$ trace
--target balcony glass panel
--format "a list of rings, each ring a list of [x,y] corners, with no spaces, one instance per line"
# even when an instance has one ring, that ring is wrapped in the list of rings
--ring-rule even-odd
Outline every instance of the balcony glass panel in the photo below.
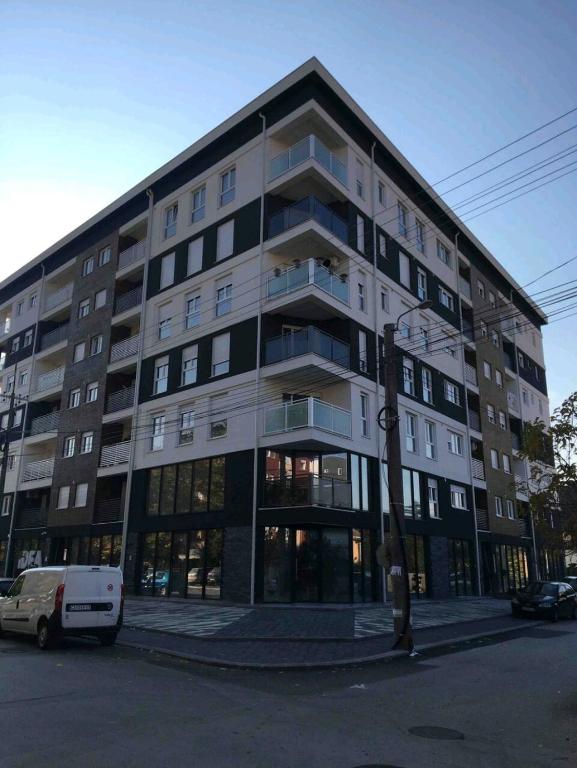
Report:
[[[347,186],[347,168],[326,145],[314,135],[309,135],[295,144],[287,150],[273,158],[270,163],[269,180],[274,180],[288,171],[309,159],[314,159],[345,186]]]
[[[269,276],[267,284],[267,298],[270,300],[297,290],[309,285],[315,285],[344,303],[349,304],[349,286],[347,281],[312,259],[308,259],[295,266],[288,267],[278,275]]]
[[[270,408],[265,411],[265,434],[271,434],[277,432],[284,432],[305,427],[314,427],[345,436],[351,437],[351,413],[338,407],[314,398],[308,398],[290,403],[285,403],[280,406]]]
[[[346,221],[336,214],[327,206],[314,196],[310,196],[280,210],[269,217],[268,237],[272,238],[293,227],[312,219],[328,230],[344,243],[348,245],[348,226]]]
[[[265,364],[271,364],[309,353],[315,353],[344,367],[349,367],[350,356],[349,345],[312,326],[270,339],[265,342]]]

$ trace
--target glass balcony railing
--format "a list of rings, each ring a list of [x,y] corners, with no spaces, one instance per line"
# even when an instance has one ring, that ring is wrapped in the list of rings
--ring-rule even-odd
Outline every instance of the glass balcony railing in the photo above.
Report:
[[[346,187],[347,183],[347,168],[325,144],[313,134],[311,134],[295,144],[284,152],[279,154],[270,161],[269,176],[269,182],[275,179],[309,159],[314,159],[326,170]]]
[[[263,501],[265,506],[272,507],[315,506],[323,506],[339,508],[352,509],[352,484],[337,478],[326,477],[313,474],[273,479],[266,479],[265,484]]]
[[[309,196],[278,211],[270,216],[268,224],[268,237],[272,238],[291,228],[310,220],[314,220],[346,244],[348,244],[348,223],[317,198],[313,196]]]
[[[287,267],[278,274],[270,275],[267,280],[267,298],[270,300],[282,295],[290,293],[310,285],[314,285],[346,304],[349,304],[349,287],[348,282],[322,265],[317,263],[315,259],[308,259],[295,266]]]
[[[268,365],[310,353],[315,353],[346,368],[350,368],[350,348],[348,344],[337,339],[313,326],[309,326],[299,330],[292,331],[265,341],[264,358],[264,364]]]
[[[351,437],[351,412],[314,398],[310,397],[301,400],[284,403],[282,405],[266,409],[265,414],[265,434],[271,434],[290,431],[302,428],[313,427],[347,437]]]

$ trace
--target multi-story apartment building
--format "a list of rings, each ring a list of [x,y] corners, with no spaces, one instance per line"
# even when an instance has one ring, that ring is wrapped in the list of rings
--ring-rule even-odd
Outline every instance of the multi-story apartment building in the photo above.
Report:
[[[540,559],[530,520],[520,514],[528,501],[514,483],[527,472],[519,454],[523,421],[549,416],[540,329],[547,318],[318,61],[312,59],[0,285],[2,392],[16,394],[13,414],[5,397],[1,418],[8,454],[0,528],[0,555],[11,573],[30,563],[123,563],[127,586],[138,593],[240,601],[371,601],[387,594],[374,551],[390,526],[385,476],[386,440],[376,421],[383,399],[382,326],[427,299],[431,307],[405,314],[396,337],[407,543],[413,593],[440,597],[504,591],[526,580]]]

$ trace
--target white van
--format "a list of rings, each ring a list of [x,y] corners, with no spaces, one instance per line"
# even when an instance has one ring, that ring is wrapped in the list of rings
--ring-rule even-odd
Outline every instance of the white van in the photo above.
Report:
[[[123,600],[123,582],[121,568],[75,565],[71,566],[34,568],[21,573],[13,584],[6,597],[0,598],[0,632],[7,631],[36,635],[40,649],[46,649],[66,635],[91,636],[98,638],[103,645],[113,645],[122,624]]]

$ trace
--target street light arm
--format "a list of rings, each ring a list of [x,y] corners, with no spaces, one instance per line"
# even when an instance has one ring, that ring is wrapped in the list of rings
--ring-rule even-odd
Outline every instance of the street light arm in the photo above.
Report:
[[[420,303],[416,306],[408,309],[403,312],[398,316],[394,326],[394,330],[397,331],[399,330],[398,324],[400,319],[405,315],[415,310],[424,309],[429,309],[432,305],[432,300],[425,300]]]

